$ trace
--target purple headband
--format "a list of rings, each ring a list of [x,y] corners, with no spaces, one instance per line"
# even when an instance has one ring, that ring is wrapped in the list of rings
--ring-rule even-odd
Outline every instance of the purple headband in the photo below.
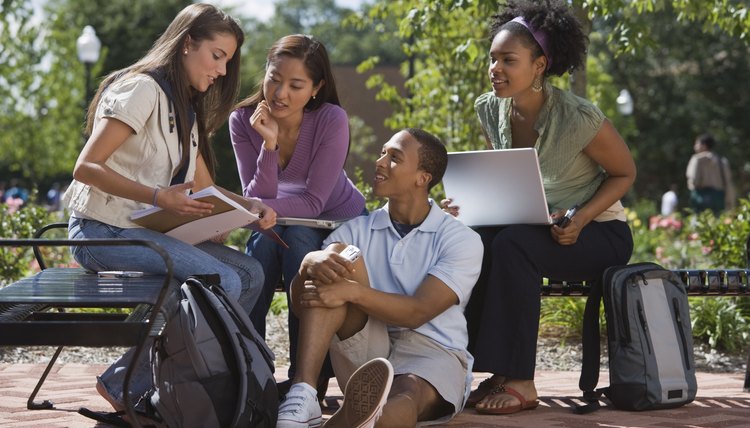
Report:
[[[549,53],[548,40],[548,36],[546,32],[542,30],[535,30],[522,16],[518,16],[509,22],[516,22],[522,25],[527,28],[541,48],[545,57],[547,58],[547,65],[545,71],[551,67],[552,63],[552,58]]]

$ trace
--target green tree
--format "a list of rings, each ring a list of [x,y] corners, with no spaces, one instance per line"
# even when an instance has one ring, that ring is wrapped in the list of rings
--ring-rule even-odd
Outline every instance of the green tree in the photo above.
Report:
[[[179,11],[194,2],[187,0],[144,0],[122,1],[100,0],[50,0],[47,10],[55,25],[63,26],[79,33],[86,24],[94,27],[100,40],[107,51],[107,56],[101,59],[100,77],[130,65],[142,57],[166,28]]]
[[[0,17],[0,116],[0,149],[4,153],[0,165],[5,174],[31,179],[39,186],[46,186],[54,180],[68,179],[83,142],[81,137],[84,119],[85,94],[84,67],[77,59],[75,42],[84,25],[93,25],[103,45],[100,61],[93,69],[92,76],[100,76],[130,64],[143,55],[180,9],[189,4],[187,0],[137,0],[129,2],[110,2],[102,0],[52,0],[46,3],[44,20],[34,20],[31,2],[19,0],[4,0]],[[99,80],[93,77],[93,86]]]
[[[80,132],[83,116],[81,101],[83,94],[82,81],[76,77],[83,75],[83,69],[75,54],[75,35],[70,31],[59,31],[54,28],[46,29],[32,19],[33,11],[29,2],[8,0],[3,2],[0,17],[0,94],[0,149],[3,153],[1,169],[12,176],[40,179],[69,173],[76,156],[81,140]]]
[[[572,76],[572,83],[556,78],[554,84],[573,88],[599,105],[630,143],[642,174],[636,184],[636,193],[653,198],[684,172],[677,173],[682,167],[686,133],[691,135],[689,142],[698,128],[716,132],[720,139],[725,138],[732,147],[726,154],[747,156],[741,147],[750,137],[744,129],[746,121],[739,117],[747,110],[746,84],[734,84],[744,77],[750,21],[747,5],[738,0],[683,0],[679,1],[629,0],[573,0],[572,5],[586,28],[591,28],[591,47],[585,73]],[[473,102],[477,95],[489,89],[485,79],[487,43],[487,19],[503,4],[488,0],[412,0],[390,1],[381,0],[359,18],[363,25],[378,25],[395,20],[397,24],[395,35],[402,41],[402,49],[409,59],[402,64],[403,73],[407,78],[405,92],[387,84],[378,76],[371,77],[370,84],[380,89],[380,98],[389,101],[396,109],[388,124],[394,128],[417,124],[445,138],[451,150],[482,148],[483,141],[473,108]],[[622,117],[614,109],[616,93],[623,87],[635,94],[636,112],[632,117]],[[709,38],[699,44],[710,50],[696,50],[691,43],[704,35]],[[651,63],[662,61],[661,67],[633,67],[637,61]],[[373,57],[360,65],[365,70],[378,60]],[[679,35],[668,36],[669,29],[681,27]],[[705,76],[716,77],[714,86],[706,84]],[[691,63],[698,70],[686,77],[683,71],[691,69]],[[656,73],[656,68],[664,75],[663,79],[647,73]],[[695,52],[708,52],[719,57],[712,58]],[[683,55],[673,59],[672,51],[678,51]],[[681,135],[677,138],[664,139],[664,135]],[[731,101],[724,96],[729,91],[734,95]],[[702,57],[692,62],[689,55]],[[674,165],[665,169],[667,161]]]
[[[681,189],[680,199],[686,202],[685,171],[688,160],[693,152],[693,142],[698,133],[711,132],[718,140],[717,150],[730,159],[739,195],[746,195],[748,190],[745,173],[750,152],[747,142],[750,138],[750,124],[747,120],[747,112],[750,107],[750,83],[746,78],[750,70],[747,41],[722,31],[696,32],[695,23],[675,20],[676,10],[666,9],[642,16],[641,21],[650,28],[648,35],[652,42],[617,56],[616,48],[603,40],[592,42],[592,51],[611,58],[606,62],[608,71],[622,88],[627,88],[633,96],[635,107],[632,118],[638,132],[627,138],[638,162],[638,179],[636,185],[638,195],[656,200],[671,183],[677,183]],[[611,22],[602,22],[601,32],[605,32]]]

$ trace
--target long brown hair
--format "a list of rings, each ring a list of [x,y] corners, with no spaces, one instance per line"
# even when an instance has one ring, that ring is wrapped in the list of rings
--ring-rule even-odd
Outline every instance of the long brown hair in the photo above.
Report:
[[[238,95],[239,89],[239,70],[241,61],[240,48],[244,41],[244,33],[234,19],[212,5],[206,4],[192,4],[181,10],[164,32],[155,42],[146,55],[134,64],[126,68],[109,74],[101,83],[88,109],[86,133],[91,134],[96,113],[96,108],[103,92],[111,83],[123,77],[140,73],[163,72],[172,89],[176,114],[182,119],[179,121],[182,150],[181,166],[185,165],[190,155],[190,122],[187,118],[190,104],[195,111],[199,137],[198,148],[213,178],[215,167],[215,157],[209,139],[213,132],[225,122]],[[225,76],[219,76],[206,92],[201,93],[191,88],[181,59],[183,50],[188,39],[194,44],[198,44],[205,40],[213,40],[217,34],[233,35],[237,42],[237,48],[231,60],[227,63]]]
[[[311,98],[305,106],[306,110],[316,110],[325,102],[341,106],[337,92],[331,65],[327,51],[324,45],[312,36],[299,34],[285,36],[275,42],[268,51],[266,67],[284,56],[301,60],[315,87],[324,81],[323,85],[318,92],[315,98]],[[255,106],[266,98],[262,88],[265,76],[259,81],[257,91],[237,104],[236,108]]]

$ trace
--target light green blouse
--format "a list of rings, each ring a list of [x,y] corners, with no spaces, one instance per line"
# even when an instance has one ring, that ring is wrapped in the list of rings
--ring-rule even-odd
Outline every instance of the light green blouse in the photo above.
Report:
[[[605,116],[594,104],[569,92],[555,87],[545,81],[544,91],[546,99],[534,127],[539,136],[534,146],[538,153],[541,172],[548,204],[551,212],[568,209],[575,204],[584,204],[592,197],[606,177],[605,171],[582,151],[602,127]],[[492,91],[479,96],[475,103],[475,109],[478,114],[480,122],[494,149],[512,149],[511,114],[511,98],[498,98]],[[624,211],[619,201],[595,219],[599,221],[617,219],[624,220]]]

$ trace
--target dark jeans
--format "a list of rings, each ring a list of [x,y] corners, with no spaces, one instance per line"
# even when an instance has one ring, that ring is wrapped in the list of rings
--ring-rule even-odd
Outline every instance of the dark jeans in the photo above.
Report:
[[[565,280],[590,280],[599,278],[608,266],[628,263],[633,247],[632,235],[627,223],[620,221],[604,222],[592,222],[585,227],[574,245],[563,246],[553,240],[548,226],[516,225],[504,227],[478,228],[485,250],[481,273],[466,309],[469,337],[469,350],[475,356],[474,371],[498,374],[513,379],[534,379],[536,349],[539,323],[541,283],[543,277]]]
[[[265,338],[266,324],[266,317],[272,301],[276,287],[281,281],[287,294],[287,301],[290,309],[288,315],[289,343],[290,341],[289,354],[290,366],[288,372],[289,379],[294,376],[296,369],[297,344],[299,333],[299,319],[292,313],[289,293],[291,282],[298,271],[301,263],[306,254],[310,252],[320,250],[324,240],[332,231],[328,229],[313,228],[302,226],[275,226],[273,230],[289,245],[288,250],[261,233],[253,232],[247,244],[247,254],[258,260],[263,268],[265,276],[265,281],[257,302],[250,313],[250,319],[259,333]],[[326,363],[320,376],[332,377],[333,373],[330,363]]]
[[[690,206],[697,214],[705,210],[711,210],[715,215],[719,215],[725,208],[725,193],[723,190],[711,188],[702,188],[691,191],[690,196]]]

